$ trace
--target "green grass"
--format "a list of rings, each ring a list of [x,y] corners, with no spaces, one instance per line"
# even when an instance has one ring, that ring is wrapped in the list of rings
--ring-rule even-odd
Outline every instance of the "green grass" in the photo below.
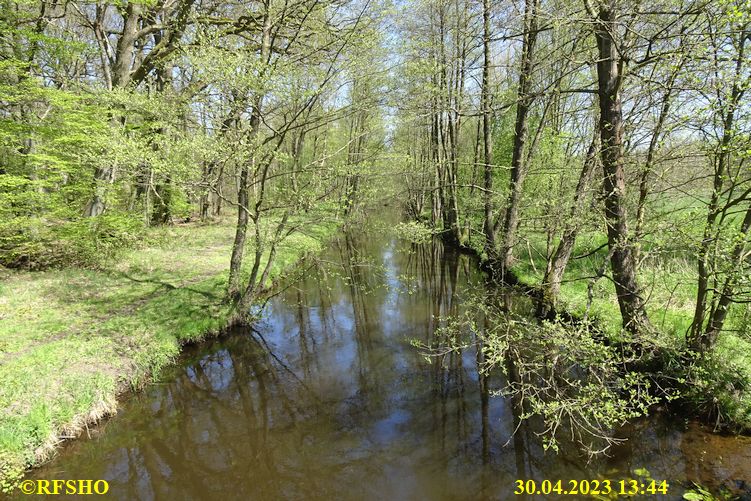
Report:
[[[655,199],[650,207],[651,218],[647,222],[643,254],[649,257],[641,263],[638,279],[646,299],[648,315],[656,331],[647,341],[678,354],[685,348],[685,337],[692,323],[695,306],[697,272],[694,246],[702,237],[706,207],[700,199],[672,193]],[[698,368],[699,372],[686,397],[695,407],[719,413],[722,421],[736,428],[751,430],[751,337],[749,333],[751,322],[751,305],[734,305],[728,313],[724,331],[705,366]],[[606,233],[594,230],[601,222],[593,215],[589,221],[584,217],[588,230],[580,232],[564,276],[558,300],[561,309],[580,318],[586,313],[598,328],[612,339],[621,340],[625,335],[622,331],[621,318],[614,287],[609,278],[603,277],[593,282],[591,304],[588,295],[588,285],[601,267],[608,254]],[[519,243],[515,252],[517,260],[512,270],[521,283],[536,288],[542,281],[546,264],[547,249],[545,234],[527,225],[519,229]],[[479,206],[463,215],[469,217],[472,231],[466,244],[483,258],[482,213]],[[611,274],[608,262],[605,268],[606,275]],[[551,246],[558,245],[557,235]],[[685,369],[677,368],[676,375]],[[542,220],[544,213],[538,213]],[[531,212],[528,221],[533,219]]]
[[[656,332],[648,342],[677,352],[685,346],[685,337],[693,319],[696,290],[696,264],[681,253],[663,252],[658,257],[645,260],[639,268],[639,281],[646,299],[647,312]],[[729,315],[726,324],[712,355],[713,361],[707,363],[713,367],[698,380],[698,384],[687,397],[705,408],[708,402],[713,402],[723,421],[743,429],[751,429],[751,389],[747,385],[732,384],[728,381],[746,380],[751,384],[751,343],[743,332],[744,305],[736,305]],[[581,318],[588,309],[588,285],[607,256],[607,246],[589,256],[570,260],[564,276],[558,303],[562,309]],[[613,283],[604,277],[594,282],[593,293],[588,315],[612,340],[622,337],[621,318]],[[545,238],[538,234],[526,234],[517,256],[518,260],[512,270],[520,281],[532,287],[541,284],[545,267]],[[581,234],[571,256],[585,256],[606,242],[606,236],[602,233]]]
[[[115,411],[119,394],[154,377],[179,354],[181,345],[219,331],[227,324],[232,312],[223,300],[227,284],[229,258],[234,235],[232,221],[210,225],[190,225],[150,229],[142,247],[125,252],[107,271],[73,268],[35,272],[3,271],[0,287],[0,462],[0,487],[8,487],[21,471],[47,458],[62,437],[76,435],[85,425]],[[270,278],[277,279],[306,253],[319,251],[337,228],[334,223],[317,223],[291,235],[280,245]],[[252,260],[250,247],[246,252],[246,262]]]

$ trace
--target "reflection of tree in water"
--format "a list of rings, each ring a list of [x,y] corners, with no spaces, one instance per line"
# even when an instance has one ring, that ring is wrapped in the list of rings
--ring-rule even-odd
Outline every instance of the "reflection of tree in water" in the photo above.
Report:
[[[349,297],[352,308],[352,318],[354,325],[357,351],[358,377],[361,392],[367,392],[373,383],[377,385],[377,374],[374,370],[373,347],[370,329],[377,327],[371,324],[370,320],[372,316],[371,308],[372,300],[366,296],[374,289],[369,280],[371,274],[365,273],[360,249],[362,234],[356,235],[349,231],[344,234],[343,241],[340,241],[338,246],[349,292]]]
[[[325,467],[296,458],[294,451],[303,451],[305,438],[320,431],[301,429],[307,420],[341,422],[341,412],[354,416],[360,434],[368,435],[370,421],[385,413],[396,383],[407,386],[399,390],[409,396],[420,391],[421,380],[398,382],[387,368],[394,354],[377,350],[384,337],[379,308],[387,304],[385,280],[368,262],[366,242],[360,234],[346,234],[338,243],[340,277],[330,272],[323,281],[319,271],[307,280],[304,288],[291,293],[295,303],[289,313],[290,328],[297,326],[300,378],[294,374],[257,333],[228,339],[225,349],[199,362],[168,390],[166,400],[183,403],[185,416],[178,420],[179,447],[166,441],[144,447],[139,467],[150,475],[178,463],[169,482],[177,481],[200,492],[201,485],[191,472],[206,471],[215,476],[212,482],[228,481],[239,472],[231,465],[238,464],[255,482],[250,490],[260,496],[328,488],[338,473],[353,466],[351,461],[327,462]],[[492,428],[501,424],[491,418],[493,386],[500,382],[481,370],[485,362],[483,351],[470,342],[468,347],[447,351],[445,358],[423,369],[430,387],[422,416],[416,413],[412,418],[416,434],[430,439],[431,460],[450,471],[459,457],[487,464],[508,464],[508,477],[527,478],[545,470],[540,449],[529,447],[534,441],[526,422],[520,422],[521,406],[506,404],[516,433],[510,439],[513,455]],[[440,350],[454,342],[440,334],[448,319],[462,315],[471,270],[467,258],[437,241],[414,247],[406,260],[392,264],[417,277],[420,285],[416,295],[399,294],[399,313],[412,312],[408,324],[422,329],[425,341]],[[338,336],[348,335],[340,329],[344,313],[351,319],[351,337],[354,354],[352,375],[357,397],[346,402],[346,411],[322,406],[304,382],[318,376],[317,342],[328,336],[325,318],[329,318]],[[481,493],[498,492],[498,479],[485,469],[479,477]],[[202,431],[209,430],[212,444],[221,444],[221,448],[202,449]],[[313,327],[311,306],[319,303],[320,329]],[[498,319],[478,317],[478,324],[485,329]],[[481,344],[482,332],[466,333]],[[499,298],[506,307],[511,307],[508,297]],[[202,409],[194,414],[195,404]]]
[[[611,440],[629,437],[630,433],[618,434],[618,425],[596,429],[591,433],[574,420],[581,415],[595,414],[610,401],[598,395],[591,399],[585,391],[578,392],[580,381],[583,389],[595,378],[600,378],[610,387],[608,376],[617,372],[613,370],[611,360],[599,350],[587,351],[590,347],[582,341],[584,332],[538,320],[529,314],[534,308],[534,303],[522,295],[512,293],[508,290],[489,287],[481,309],[489,321],[485,323],[478,341],[492,345],[493,370],[503,370],[506,379],[503,394],[512,418],[514,433],[512,439],[515,451],[514,457],[518,478],[551,479],[575,478],[577,471],[584,478],[614,471],[608,455],[594,459],[589,455],[597,444],[609,444]],[[563,409],[557,422],[539,410],[548,403],[560,403]],[[554,432],[556,449],[545,451],[543,446]],[[628,467],[625,472],[626,477],[634,477]],[[583,365],[581,360],[588,360],[589,364]],[[575,356],[581,352],[588,356]],[[559,428],[551,428],[551,422]]]
[[[120,446],[123,458],[112,466],[107,478],[115,477],[114,488],[124,487],[123,497],[138,499],[146,492],[159,499],[190,493],[193,497],[208,498],[214,490],[227,493],[227,485],[237,486],[238,492],[253,492],[274,497],[285,491],[304,493],[318,473],[305,471],[302,464],[290,464],[291,451],[301,446],[291,438],[298,435],[279,432],[292,429],[307,418],[328,412],[303,383],[273,351],[258,332],[246,332],[230,336],[217,345],[217,349],[181,370],[170,382],[154,391],[128,414],[136,422],[124,424],[134,430]],[[116,439],[124,435],[105,435],[101,440]],[[138,440],[139,433],[146,433],[150,440]],[[145,416],[150,416],[150,423],[143,422]]]
[[[313,355],[311,349],[315,349],[315,338],[311,335],[310,341],[308,332],[310,323],[310,309],[307,303],[307,297],[300,288],[296,288],[296,317],[298,328],[298,337],[301,362],[303,373],[306,378],[310,377],[311,372],[309,362]],[[313,346],[309,346],[311,343]]]
[[[299,281],[292,284],[285,290],[284,301],[294,312],[294,325],[297,330],[294,337],[298,340],[302,375],[304,379],[310,378],[316,369],[317,359],[317,350],[320,344],[329,340],[338,327],[337,320],[334,310],[335,298],[340,293],[331,285],[333,281],[327,268],[333,264],[313,257],[310,263]]]
[[[433,396],[431,403],[432,422],[440,438],[440,450],[448,458],[459,451],[465,457],[476,455],[483,464],[503,464],[509,476],[516,478],[534,478],[550,470],[550,453],[546,458],[536,432],[538,423],[521,419],[525,411],[520,395],[514,393],[508,398],[497,396],[499,388],[517,385],[521,382],[521,376],[511,353],[522,349],[508,351],[503,361],[504,377],[496,369],[489,372],[483,344],[491,332],[508,322],[508,313],[516,318],[517,310],[526,311],[532,304],[524,298],[520,302],[511,291],[492,287],[473,290],[467,266],[468,258],[451,248],[444,248],[439,241],[412,246],[407,267],[419,279],[419,288],[428,300],[424,319],[417,323],[425,326],[421,344],[434,356],[430,368]],[[576,447],[560,450],[557,461],[577,470],[580,461]],[[501,423],[490,418],[494,401],[505,409],[509,420],[502,416]],[[481,491],[497,485],[497,479],[489,478],[484,472],[481,476]],[[509,430],[500,441],[499,432],[493,433],[493,426]],[[493,307],[476,308],[476,301]]]
[[[465,456],[475,456],[479,452],[480,458],[485,462],[489,461],[491,426],[489,415],[489,388],[486,375],[479,373],[482,362],[482,352],[470,343],[467,347],[457,346],[456,339],[446,336],[446,328],[451,319],[460,317],[463,307],[462,299],[470,288],[475,270],[468,256],[461,253],[453,247],[444,246],[438,238],[429,242],[411,245],[406,265],[407,273],[417,277],[419,294],[425,299],[422,318],[416,319],[416,324],[423,327],[423,338],[420,343],[443,355],[432,361],[429,371],[432,391],[431,406],[432,426],[441,433],[439,446],[447,461],[457,452]],[[418,297],[414,300],[419,303],[422,298]]]
[[[379,478],[390,464],[404,465],[423,475],[414,485],[446,485],[480,500],[512,491],[514,479],[588,478],[575,449],[544,455],[534,421],[520,419],[524,411],[516,396],[504,398],[495,395],[506,383],[518,384],[520,377],[509,356],[499,363],[508,373],[508,381],[498,371],[483,371],[488,361],[482,346],[493,331],[507,325],[509,314],[531,306],[507,290],[485,288],[474,261],[437,240],[401,249],[406,244],[390,241],[387,245],[362,231],[343,234],[328,253],[309,265],[301,281],[283,290],[283,300],[270,301],[268,326],[242,330],[202,348],[162,385],[128,411],[118,432],[100,439],[120,444],[91,447],[81,477],[117,478],[112,491],[122,498],[227,496],[227,486],[261,499],[273,498],[336,497],[342,485],[365,489],[358,483]],[[426,364],[418,350],[406,344],[413,337],[442,355]],[[446,327],[457,317],[474,321],[452,337]],[[102,455],[114,449],[121,457],[116,461]],[[107,472],[90,471],[97,464],[107,465]],[[406,280],[415,281],[416,287],[404,289]],[[477,304],[491,304],[493,308],[476,308]]]
[[[324,351],[338,344],[345,353],[352,347],[353,353],[351,370],[336,377],[344,379],[342,391],[347,387],[347,375],[351,376],[355,388],[347,388],[352,393],[347,396],[337,418],[341,425],[348,428],[355,425],[352,421],[365,425],[364,421],[379,413],[389,395],[387,386],[390,382],[384,375],[380,365],[388,363],[387,358],[395,356],[375,341],[384,338],[378,308],[385,303],[385,296],[389,291],[383,265],[373,259],[373,252],[382,250],[380,244],[373,249],[371,237],[364,231],[347,230],[334,242],[332,251],[319,260],[318,265],[298,290],[303,292],[296,299],[296,319],[299,335],[309,337],[304,346],[315,346],[318,341]],[[310,329],[311,305],[316,305],[321,325]],[[320,363],[321,353],[314,350],[305,352],[301,349],[301,353],[307,353],[314,364]],[[316,371],[304,372],[308,378]],[[316,369],[326,371],[327,367]]]
[[[491,394],[490,379],[484,347],[486,336],[500,319],[489,314],[485,309],[476,314],[478,318],[475,323],[477,328],[472,334],[475,343],[476,355],[476,367],[480,388],[481,399],[482,439],[482,454],[483,464],[488,464],[491,459],[491,449],[493,445],[490,441],[489,411]],[[494,444],[498,454],[508,454],[506,447],[511,446],[513,450],[513,458],[514,478],[519,479],[531,478],[533,455],[528,447],[530,430],[526,422],[521,419],[523,410],[520,400],[513,397],[505,404],[511,418],[510,422],[512,434],[504,444]],[[510,311],[513,306],[513,297],[508,291],[502,291],[498,294],[491,294],[483,290],[480,299],[486,303],[501,304],[503,311]],[[506,360],[506,369],[505,380],[499,384],[505,385],[518,379],[518,374],[514,367],[512,360],[509,356]],[[525,495],[520,495],[519,499],[526,499]],[[484,475],[483,480],[485,485],[487,481]],[[499,393],[497,389],[491,393]]]

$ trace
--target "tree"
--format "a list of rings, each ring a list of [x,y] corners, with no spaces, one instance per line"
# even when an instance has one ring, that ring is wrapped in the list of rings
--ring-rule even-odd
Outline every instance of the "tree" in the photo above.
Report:
[[[748,275],[748,234],[751,227],[751,190],[748,177],[742,166],[746,159],[748,143],[748,117],[742,102],[748,88],[748,57],[746,53],[751,33],[751,17],[748,11],[729,2],[716,11],[710,8],[705,15],[710,45],[709,53],[712,66],[708,69],[715,78],[707,80],[715,85],[714,96],[709,104],[717,135],[710,140],[713,144],[712,158],[713,162],[712,185],[702,239],[698,246],[697,267],[698,272],[696,306],[688,342],[694,350],[703,352],[711,348],[716,342],[732,303],[744,300],[738,289]],[[740,224],[735,220],[741,216]]]
[[[623,116],[620,96],[623,82],[623,60],[616,35],[619,31],[618,20],[618,1],[608,0],[599,4],[599,11],[595,12],[587,3],[587,8],[593,19],[594,31],[598,49],[597,75],[598,79],[598,96],[600,112],[599,125],[603,174],[603,194],[611,268],[624,328],[635,333],[650,327],[642,296],[638,287],[634,246],[629,237],[623,150]]]
[[[524,181],[527,173],[527,166],[525,162],[525,147],[527,140],[530,108],[534,99],[531,89],[534,54],[538,31],[538,16],[539,0],[525,0],[522,52],[520,62],[512,159],[508,198],[502,228],[503,239],[500,256],[502,260],[501,267],[503,274],[510,268],[513,260],[513,251],[516,241],[516,234],[519,223],[519,210]]]

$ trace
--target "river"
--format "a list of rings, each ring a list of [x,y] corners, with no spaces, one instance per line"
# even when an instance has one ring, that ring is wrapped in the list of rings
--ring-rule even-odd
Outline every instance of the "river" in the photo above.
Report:
[[[445,316],[461,312],[466,295],[487,286],[474,258],[443,247],[439,240],[418,245],[395,238],[383,226],[342,234],[300,280],[279,291],[265,306],[263,319],[251,328],[237,328],[219,338],[186,349],[179,362],[145,390],[126,398],[116,416],[89,430],[89,436],[66,444],[55,459],[30,475],[38,479],[106,479],[110,486],[108,499],[345,499],[390,500],[515,499],[516,479],[567,480],[637,478],[632,471],[645,467],[653,478],[670,482],[668,494],[639,496],[648,499],[677,499],[694,480],[717,491],[722,485],[751,500],[751,443],[748,439],[715,435],[693,422],[660,416],[643,419],[617,432],[627,440],[604,456],[589,460],[573,446],[556,453],[544,451],[535,431],[524,425],[514,434],[516,420],[510,401],[494,393],[505,385],[502,375],[480,376],[474,347],[436,359],[426,358],[414,341],[429,343]],[[522,295],[507,296],[516,311],[532,311],[532,303]]]

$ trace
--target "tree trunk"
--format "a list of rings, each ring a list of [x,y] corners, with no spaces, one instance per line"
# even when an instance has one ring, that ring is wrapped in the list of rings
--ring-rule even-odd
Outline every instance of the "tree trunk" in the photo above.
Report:
[[[249,219],[249,189],[248,182],[250,166],[248,162],[244,162],[241,167],[238,191],[238,215],[236,227],[236,232],[231,255],[228,285],[228,294],[230,298],[238,299],[240,288],[240,273],[242,266],[246,239],[247,227]],[[271,47],[271,18],[268,3],[264,13],[263,30],[260,56],[261,64],[268,65]],[[263,96],[259,91],[255,99],[249,122],[252,141],[257,142],[260,130]],[[255,163],[256,156],[255,152],[250,163]],[[254,221],[257,227],[260,221]],[[260,246],[260,242],[256,242],[256,246]],[[261,70],[262,76],[266,70]]]
[[[722,120],[723,125],[713,182],[713,188],[709,203],[703,236],[698,253],[697,266],[698,270],[697,287],[697,294],[694,317],[688,339],[689,346],[696,351],[704,351],[712,346],[719,331],[716,325],[708,325],[705,330],[704,323],[710,295],[709,281],[711,272],[710,253],[711,248],[718,238],[715,228],[717,217],[720,213],[720,199],[730,167],[730,148],[735,122],[735,112],[746,89],[741,84],[741,78],[744,62],[745,44],[748,39],[748,32],[744,30],[740,35],[733,86],[730,98]],[[721,318],[724,322],[724,313]]]
[[[431,118],[430,147],[433,166],[433,180],[432,201],[431,222],[434,228],[443,214],[442,199],[442,181],[441,158],[439,142],[439,123],[436,110],[437,106],[434,98],[433,103],[434,109]]]
[[[115,59],[111,77],[113,88],[124,88],[130,83],[130,73],[134,59],[135,45],[141,17],[141,5],[131,1],[127,6],[123,24],[123,30],[116,47]],[[89,217],[101,215],[106,207],[106,195],[109,185],[115,181],[115,165],[108,165],[96,168],[94,176],[94,192],[92,198],[84,209],[84,216]],[[113,117],[112,124],[115,128],[121,124],[121,120]]]
[[[626,206],[626,191],[624,171],[623,144],[623,123],[620,93],[622,62],[613,36],[617,29],[614,7],[615,1],[601,4],[595,31],[599,55],[597,64],[598,90],[600,113],[599,127],[601,143],[601,158],[603,169],[603,191],[608,241],[611,254],[611,268],[624,328],[630,332],[637,333],[649,327],[649,322],[640,293],[637,281],[636,265],[633,246],[629,239]]]
[[[248,221],[249,219],[249,189],[248,185],[249,171],[250,170],[248,164],[244,162],[241,168],[239,179],[238,194],[238,215],[236,227],[236,232],[231,255],[228,285],[228,296],[235,299],[239,293],[239,283],[245,245]],[[251,122],[256,113],[255,106],[251,118]]]
[[[704,332],[700,339],[701,346],[705,349],[714,345],[720,332],[723,328],[727,313],[735,291],[735,286],[738,282],[737,272],[739,267],[743,265],[747,242],[745,237],[751,228],[751,204],[746,211],[745,216],[740,228],[740,233],[743,237],[734,247],[732,255],[733,268],[729,273],[720,292],[720,297],[710,316],[710,319]]]
[[[223,196],[224,163],[222,163],[219,168],[214,186],[215,197],[214,210],[213,212],[214,216],[220,216],[222,207]]]
[[[256,247],[255,255],[250,278],[243,294],[239,301],[240,312],[247,312],[255,299],[263,289],[265,284],[269,277],[277,251],[278,243],[282,240],[282,236],[289,218],[289,211],[285,211],[282,218],[278,224],[270,244],[269,255],[263,270],[259,278],[260,265],[262,260],[264,247],[261,243],[261,233],[258,219],[255,222],[255,235],[258,243]]]
[[[155,200],[154,209],[151,219],[151,224],[156,225],[167,224],[171,222],[171,203],[172,189],[170,176],[168,174],[163,183],[158,184],[153,188],[156,196]]]
[[[202,172],[201,181],[202,189],[199,201],[199,216],[201,221],[206,221],[209,216],[211,206],[210,189],[211,179],[216,163],[204,161],[202,167]]]
[[[135,52],[135,45],[141,19],[141,5],[136,2],[129,2],[126,11],[124,18],[123,30],[116,47],[116,55],[112,71],[112,82],[113,88],[124,88],[129,84],[131,71],[133,65]]]
[[[580,225],[578,221],[584,203],[589,181],[596,165],[596,160],[599,141],[596,134],[592,139],[586,154],[575,191],[574,197],[567,223],[556,250],[548,264],[543,282],[544,292],[544,303],[554,307],[559,293],[563,275],[571,255],[576,239]]]
[[[366,136],[368,113],[366,110],[361,110],[354,114],[350,123],[349,138],[347,157],[348,167],[351,171],[346,178],[346,182],[344,212],[345,216],[351,214],[356,204],[356,199],[359,188],[360,178],[360,174],[359,170],[364,158],[366,142]],[[357,90],[353,94],[353,105],[358,106],[364,106],[363,98]],[[354,82],[354,88],[359,90],[358,82]]]
[[[637,240],[636,255],[635,260],[639,263],[641,252],[641,245],[639,241],[643,236],[644,230],[646,205],[646,201],[649,194],[649,181],[658,147],[661,133],[670,108],[673,89],[681,65],[671,74],[666,84],[666,88],[657,122],[651,138],[646,157],[645,164],[640,177],[639,188],[639,197],[637,203],[636,225],[634,233]]]
[[[491,63],[490,44],[490,0],[483,0],[483,61],[481,102],[482,112],[483,162],[484,163],[483,196],[484,220],[483,230],[485,239],[484,249],[488,259],[494,259],[496,250],[496,244],[492,205],[493,167],[493,162],[490,99],[490,67]]]
[[[519,223],[519,207],[521,200],[523,185],[527,172],[527,167],[524,156],[524,150],[528,134],[528,119],[530,108],[534,98],[530,93],[530,81],[533,63],[533,55],[537,34],[537,18],[538,0],[525,0],[524,33],[521,61],[518,89],[518,94],[511,168],[510,192],[506,207],[503,229],[503,240],[501,256],[504,273],[512,265],[514,247],[516,243],[516,234]]]

